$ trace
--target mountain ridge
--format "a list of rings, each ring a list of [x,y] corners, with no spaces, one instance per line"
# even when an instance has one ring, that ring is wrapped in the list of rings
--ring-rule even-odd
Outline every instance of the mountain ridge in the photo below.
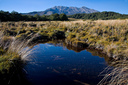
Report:
[[[86,6],[82,6],[81,8],[70,6],[72,7],[62,6],[54,6],[54,7],[46,9],[45,11],[35,11],[27,13],[23,13],[21,14],[28,15],[33,15],[37,14],[42,16],[43,15],[49,15],[57,13],[59,14],[63,13],[67,15],[71,15],[79,13],[85,13],[89,14],[90,13],[99,12],[99,11],[85,7]]]

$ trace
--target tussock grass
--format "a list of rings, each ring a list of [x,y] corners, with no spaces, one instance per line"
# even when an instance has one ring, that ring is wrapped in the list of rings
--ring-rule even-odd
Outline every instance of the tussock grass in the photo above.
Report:
[[[32,34],[34,33],[32,33],[25,37],[21,39],[16,37],[18,34],[16,36],[12,36],[6,35],[7,34],[3,30],[1,31],[0,32],[0,80],[2,84],[7,85],[12,85],[17,84],[15,85],[20,85],[25,82],[20,82],[25,80],[22,80],[22,77],[24,77],[23,72],[23,70],[26,74],[26,71],[23,66],[24,65],[28,62],[26,61],[30,61],[31,59],[30,60],[31,55],[29,55],[35,51],[33,51],[34,49],[29,48],[28,45],[32,42],[34,38],[38,37],[38,33]],[[15,79],[15,80],[12,79],[16,78]]]
[[[5,70],[9,70],[12,66],[14,63],[13,61],[17,61],[22,62],[28,61],[31,53],[32,53],[33,49],[32,51],[29,47],[27,47],[30,42],[31,44],[31,42],[37,35],[38,34],[32,35],[31,34],[31,38],[28,39],[27,37],[25,38],[23,38],[25,39],[21,41],[21,39],[16,39],[16,37],[5,36],[4,34],[5,33],[1,31],[0,34],[0,53],[1,51],[0,56],[0,72],[4,72]]]
[[[21,56],[23,57],[19,57],[24,60],[24,59],[28,58],[25,56],[28,56],[27,53],[30,53],[29,49],[25,52],[24,48],[31,41],[31,33],[35,34],[38,33],[38,36],[35,36],[34,41],[40,40],[44,41],[53,40],[61,38],[65,38],[65,42],[76,47],[83,46],[84,46],[88,44],[90,48],[91,47],[102,50],[102,51],[110,57],[114,58],[116,61],[111,62],[113,67],[113,64],[115,68],[107,74],[106,74],[104,79],[98,84],[100,85],[105,84],[105,83],[109,85],[122,85],[127,84],[128,80],[127,82],[128,75],[127,77],[127,68],[128,62],[127,64],[128,56],[128,19],[123,19],[125,20],[99,20],[93,21],[89,20],[85,21],[81,20],[75,21],[55,21],[35,22],[2,22],[1,25],[0,31],[5,31],[2,33],[0,33],[0,45],[3,46],[1,45],[5,46],[5,51],[8,47],[9,51],[16,52]],[[19,40],[22,40],[23,42],[24,43],[20,43],[20,42]],[[25,41],[29,39],[30,39],[27,43]],[[13,42],[11,44],[7,43],[9,42]],[[27,38],[24,40],[25,36]],[[3,44],[3,42],[8,42]],[[19,46],[18,42],[21,45]],[[14,39],[11,37],[15,37]],[[2,36],[5,35],[5,37]]]
[[[38,38],[34,40],[41,40],[41,39],[45,41],[58,39],[59,38],[66,38],[66,42],[71,44],[75,42],[82,42],[88,44],[90,45],[88,46],[94,47],[98,49],[102,49],[107,55],[111,57],[116,56],[126,56],[127,52],[126,51],[128,47],[128,19],[124,19],[126,20],[99,20],[93,21],[89,20],[83,21],[84,20],[72,21],[58,21],[32,22],[2,22],[1,24],[1,28],[0,30],[5,30],[4,35],[8,36],[16,36],[17,39],[22,38],[20,39],[24,39],[24,37],[27,37],[31,35],[32,32],[34,34],[40,31]],[[114,46],[116,47],[113,47]]]
[[[128,83],[128,78],[127,80],[128,76],[128,61],[124,60],[117,60],[119,61],[115,61],[111,62],[111,65],[115,67],[110,71],[109,72],[108,70],[112,68],[113,67],[108,67],[102,72],[106,72],[107,70],[108,72],[106,73],[104,77],[98,84],[99,85],[127,85]]]

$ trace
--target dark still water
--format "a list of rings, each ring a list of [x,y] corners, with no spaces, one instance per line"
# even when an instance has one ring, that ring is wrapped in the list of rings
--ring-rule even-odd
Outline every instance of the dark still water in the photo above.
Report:
[[[39,44],[34,46],[33,48],[37,48],[33,51],[35,51],[35,53],[33,53],[31,59],[32,59],[25,67],[27,74],[26,76],[28,81],[33,85],[95,85],[104,77],[99,75],[107,66],[106,62],[104,57],[94,56],[91,54],[97,54],[97,52],[90,50],[93,53],[88,52],[87,50],[81,50],[77,48],[72,48],[64,46],[59,43],[55,45],[56,44],[52,44],[47,43],[43,44]],[[73,49],[75,50],[70,50]]]

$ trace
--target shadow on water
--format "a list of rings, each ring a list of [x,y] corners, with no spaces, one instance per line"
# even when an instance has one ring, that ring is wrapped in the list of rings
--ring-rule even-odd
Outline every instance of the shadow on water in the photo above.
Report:
[[[23,62],[19,61],[8,61],[3,65],[5,66],[9,66],[8,69],[0,71],[0,81],[1,85],[31,85],[30,82],[28,82],[25,76],[25,74],[26,74],[24,70],[23,71],[24,66]],[[12,63],[9,63],[10,62]]]

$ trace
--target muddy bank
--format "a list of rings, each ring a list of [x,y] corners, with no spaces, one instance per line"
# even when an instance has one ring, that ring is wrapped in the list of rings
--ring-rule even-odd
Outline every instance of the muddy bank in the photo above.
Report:
[[[109,54],[104,48],[104,46],[100,45],[90,45],[89,43],[85,42],[78,42],[80,41],[77,42],[73,41],[75,42],[70,41],[66,39],[65,38],[65,43],[68,45],[70,45],[74,47],[81,48],[85,48],[92,49],[93,51],[93,49],[97,50],[101,53],[107,55],[107,56],[116,60],[123,60],[125,57],[125,60],[128,60],[128,58],[126,57],[121,56],[117,55],[119,56],[112,54],[114,53],[109,52]]]

